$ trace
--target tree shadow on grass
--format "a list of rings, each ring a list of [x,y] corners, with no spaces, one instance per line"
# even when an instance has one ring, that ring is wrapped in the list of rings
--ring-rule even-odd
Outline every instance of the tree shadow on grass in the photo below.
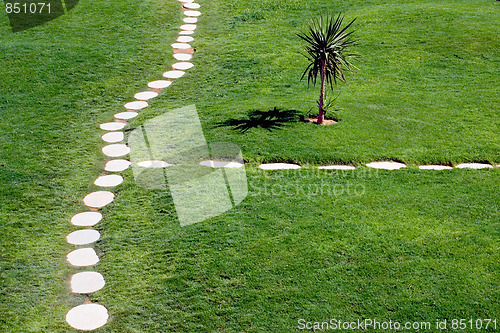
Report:
[[[274,109],[268,111],[254,110],[250,110],[248,113],[248,118],[244,119],[229,119],[225,121],[217,123],[214,127],[234,127],[234,129],[244,133],[250,129],[260,127],[270,131],[274,129],[278,129],[291,123],[300,121],[304,118],[298,110],[284,110],[274,107]]]

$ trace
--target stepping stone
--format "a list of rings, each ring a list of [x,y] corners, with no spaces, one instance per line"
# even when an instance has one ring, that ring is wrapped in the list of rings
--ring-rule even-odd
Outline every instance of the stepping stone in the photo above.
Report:
[[[167,80],[157,80],[148,83],[148,87],[153,91],[158,93],[159,92],[163,89],[171,85],[172,82]]]
[[[104,123],[100,125],[100,128],[103,130],[111,131],[115,131],[123,129],[126,125],[126,124],[118,122],[107,122],[109,123]]]
[[[186,17],[182,20],[186,23],[192,24],[197,23],[198,19],[194,17]]]
[[[130,148],[127,145],[123,144],[112,144],[102,148],[103,153],[107,156],[112,157],[118,157],[126,155],[130,152]]]
[[[237,162],[220,161],[207,160],[200,162],[201,167],[202,166],[206,166],[214,168],[240,168],[244,166],[245,165]]]
[[[194,31],[192,30],[183,30],[179,32],[179,35],[190,35],[194,34]]]
[[[108,161],[105,165],[104,170],[110,172],[120,172],[125,170],[129,168],[131,164],[131,162],[127,160],[121,159],[115,159],[117,160],[112,160]]]
[[[190,3],[195,1],[193,0],[178,0],[181,2],[186,3]]]
[[[94,292],[99,290],[103,288],[105,284],[105,280],[101,274],[97,272],[81,272],[73,275],[70,280],[70,285],[72,293],[86,294]]]
[[[186,61],[191,59],[193,55],[189,54],[178,53],[173,55],[175,59],[182,61]]]
[[[296,164],[280,163],[270,163],[268,164],[263,164],[259,165],[259,168],[265,170],[271,170],[290,169],[299,169],[302,167]]]
[[[71,223],[76,226],[82,226],[89,227],[93,226],[99,222],[102,218],[102,214],[98,212],[83,212],[75,215],[71,218]]]
[[[99,259],[94,249],[92,248],[80,248],[82,249],[77,249],[71,252],[67,256],[67,260],[71,265],[79,267],[92,266],[99,262]]]
[[[181,25],[180,28],[181,30],[194,31],[196,28],[197,27],[196,24],[183,24],[185,25]]]
[[[330,165],[328,166],[322,166],[318,167],[318,169],[331,170],[353,170],[357,169],[353,166],[347,165]]]
[[[150,91],[143,91],[145,92],[140,92],[135,94],[134,97],[135,98],[139,100],[145,101],[156,97],[158,96],[158,93]]]
[[[493,168],[493,166],[489,164],[477,163],[464,163],[456,166],[456,168],[462,169],[463,168],[478,169],[489,168]]]
[[[192,54],[190,55],[194,54],[194,50],[192,47],[188,49],[174,49],[174,54]]]
[[[100,237],[100,233],[95,230],[88,229],[84,230],[79,230],[69,233],[66,238],[68,243],[74,245],[81,245],[93,243],[97,241]]]
[[[107,323],[109,317],[107,309],[103,306],[98,304],[84,304],[75,307],[70,310],[66,315],[66,322],[72,327],[78,330],[85,331],[89,331],[94,330],[101,327]]]
[[[174,70],[172,71],[168,71],[164,73],[163,74],[164,77],[173,79],[182,77],[185,73],[186,72],[178,70]]]
[[[192,2],[193,3],[184,3],[183,6],[184,8],[189,9],[198,9],[200,8],[200,4]]]
[[[175,49],[187,49],[191,48],[191,45],[186,43],[174,43],[170,45]]]
[[[142,161],[137,163],[138,166],[146,168],[164,168],[169,166],[173,166],[173,164],[170,164],[164,161],[158,160],[152,160],[148,161]]]
[[[127,103],[123,106],[128,110],[139,110],[144,108],[148,106],[148,103],[144,101],[134,101],[132,102]]]
[[[102,134],[102,139],[106,142],[111,143],[115,143],[123,141],[124,137],[124,133],[122,132],[110,132],[103,135]]]
[[[88,194],[83,200],[84,204],[92,208],[100,208],[105,206],[113,201],[115,196],[112,192],[106,191],[98,191]]]
[[[186,10],[185,12],[184,10],[184,15],[187,16],[193,17],[197,17],[201,15],[201,12],[200,11],[192,10]]]
[[[179,63],[175,63],[171,66],[176,70],[186,70],[192,68],[194,65],[192,63],[188,62],[177,62]]]
[[[118,113],[114,115],[115,119],[119,122],[121,122],[125,123],[126,121],[131,119],[137,116],[138,114],[137,112],[128,111],[124,112]]]
[[[194,40],[194,38],[190,36],[181,36],[177,38],[177,41],[183,43],[188,43]]]
[[[443,165],[421,165],[420,164],[419,169],[424,170],[445,170],[452,169],[452,167]]]
[[[96,186],[103,187],[112,187],[117,186],[123,182],[123,177],[119,175],[104,175],[97,178],[94,183]]]
[[[406,167],[406,165],[402,163],[389,161],[382,161],[378,162],[372,162],[365,165],[371,168],[381,169],[390,170],[394,170]]]

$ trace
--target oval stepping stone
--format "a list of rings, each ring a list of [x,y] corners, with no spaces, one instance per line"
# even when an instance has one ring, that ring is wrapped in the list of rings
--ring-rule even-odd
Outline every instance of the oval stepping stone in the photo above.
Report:
[[[192,68],[194,65],[192,63],[188,62],[178,62],[173,64],[172,67],[177,70],[186,70]]]
[[[134,95],[134,99],[135,98],[139,100],[144,100],[142,101],[148,100],[152,98],[154,98],[158,96],[158,93],[150,91],[143,91],[145,92],[140,92]]]
[[[78,330],[87,331],[94,330],[106,324],[109,317],[107,309],[103,306],[98,304],[84,304],[75,307],[70,310],[66,315],[66,322],[72,327]]]
[[[139,114],[136,112],[126,111],[128,112],[123,112],[115,114],[114,116],[116,120],[121,121],[126,121],[131,119],[137,116]]]
[[[462,169],[463,168],[478,169],[489,168],[493,168],[493,166],[489,164],[477,163],[464,163],[456,166],[456,168]]]
[[[100,128],[103,130],[111,131],[115,131],[123,129],[126,125],[126,124],[118,122],[107,122],[109,123],[104,123],[100,125]]]
[[[142,161],[137,163],[138,166],[146,168],[164,168],[169,166],[173,166],[173,164],[170,164],[164,161],[158,160],[152,160],[148,161]]]
[[[194,2],[194,0],[179,0],[180,2],[187,3]]]
[[[118,157],[126,155],[130,152],[130,148],[127,145],[123,144],[112,144],[102,148],[103,153],[107,156],[112,157]]]
[[[157,80],[155,81],[149,82],[148,85],[149,88],[158,92],[165,88],[169,86],[173,82],[166,80]]]
[[[189,9],[199,9],[201,7],[200,4],[192,2],[193,3],[184,3],[183,6],[184,8]]]
[[[192,10],[186,10],[185,12],[184,10],[184,15],[193,17],[197,17],[201,15],[201,12],[200,11]]]
[[[352,170],[357,169],[353,166],[347,165],[330,165],[328,166],[322,166],[318,167],[318,169],[333,170]]]
[[[75,215],[71,218],[71,222],[73,225],[80,226],[87,226],[85,227],[93,226],[99,222],[102,218],[102,214],[98,212],[83,212]]]
[[[193,55],[189,54],[178,53],[173,55],[175,59],[182,61],[186,61],[191,59]]]
[[[177,38],[177,41],[183,43],[188,43],[194,40],[194,38],[190,36],[181,36]]]
[[[131,102],[124,104],[124,107],[128,110],[139,110],[144,108],[148,106],[148,103],[144,101],[135,101]]]
[[[112,192],[106,191],[98,191],[88,194],[83,200],[83,201],[88,207],[95,208],[100,208],[105,206],[110,203],[114,200],[114,195]]]
[[[174,43],[170,45],[175,49],[187,49],[191,48],[190,44],[184,43]]]
[[[102,139],[106,142],[111,143],[115,143],[123,141],[124,137],[124,133],[122,132],[110,132],[103,135],[102,134]]]
[[[70,286],[73,293],[86,294],[94,292],[99,290],[103,288],[105,284],[105,280],[101,274],[97,272],[81,272],[73,275],[70,280]]]
[[[112,187],[117,186],[123,182],[123,177],[119,175],[105,175],[97,178],[94,183],[96,186],[105,187]]]
[[[100,233],[95,230],[88,229],[84,230],[79,230],[69,233],[66,238],[69,244],[77,245],[81,245],[93,243],[97,241],[100,237]]]
[[[190,35],[194,34],[194,31],[192,30],[183,30],[179,32],[179,35]]]
[[[111,160],[106,163],[105,167],[105,171],[114,172],[120,172],[126,170],[131,164],[131,162],[127,160],[121,159],[117,159],[115,160]]]
[[[198,19],[194,17],[186,17],[182,20],[186,23],[192,24],[197,23]]]
[[[194,24],[183,24],[185,25],[181,25],[180,28],[182,30],[193,31],[195,30],[197,26]]]
[[[94,249],[92,248],[80,248],[82,249],[77,249],[71,252],[67,256],[67,260],[71,265],[79,267],[90,266],[94,265],[100,261]]]
[[[406,165],[402,163],[396,162],[386,161],[383,161],[379,162],[372,162],[365,165],[371,168],[382,169],[390,170],[394,170],[406,167]]]
[[[201,167],[202,166],[206,166],[214,168],[240,168],[244,166],[243,164],[237,162],[231,161],[232,162],[224,161],[220,161],[207,160],[200,162]]]
[[[186,72],[178,70],[174,70],[172,71],[168,71],[164,73],[163,74],[164,77],[173,79],[182,77],[185,73]]]
[[[443,165],[421,165],[420,164],[419,169],[424,170],[443,170],[452,169],[452,167]]]
[[[296,164],[280,163],[270,163],[268,164],[263,164],[259,165],[259,168],[265,170],[270,170],[289,169],[298,169],[302,167]]]

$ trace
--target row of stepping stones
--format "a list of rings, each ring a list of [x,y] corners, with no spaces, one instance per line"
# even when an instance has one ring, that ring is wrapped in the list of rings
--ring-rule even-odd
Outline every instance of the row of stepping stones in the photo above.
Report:
[[[122,158],[130,152],[130,148],[123,142],[125,136],[122,130],[129,120],[137,116],[139,111],[148,106],[147,101],[157,96],[161,90],[171,85],[174,80],[183,76],[186,70],[194,66],[188,61],[192,58],[194,50],[189,43],[194,40],[193,36],[198,18],[202,14],[197,10],[201,6],[191,0],[179,0],[185,10],[184,24],[180,26],[180,31],[176,43],[172,44],[174,51],[174,58],[179,61],[172,65],[173,69],[162,74],[165,79],[149,82],[147,91],[140,92],[134,95],[135,100],[124,105],[126,111],[114,114],[115,121],[101,124],[100,128],[108,132],[102,135],[102,140],[109,144],[102,148],[102,152],[109,158],[104,167],[105,174],[98,177],[94,182],[95,186],[107,190],[100,190],[90,193],[83,198],[84,204],[88,207],[89,211],[78,213],[71,218],[71,223],[81,229],[71,232],[67,237],[67,242],[79,247],[67,254],[67,260],[74,268],[84,270],[71,276],[70,281],[70,288],[73,293],[88,295],[103,288],[105,284],[104,277],[98,272],[85,270],[99,263],[99,257],[92,246],[100,237],[100,233],[92,228],[104,218],[99,210],[113,201],[116,197],[111,190],[123,182],[123,177],[117,173],[124,171],[130,166],[132,162]],[[79,305],[69,310],[66,316],[66,321],[71,327],[83,331],[89,331],[94,330],[106,324],[109,318],[107,308],[102,305],[91,302],[87,296],[84,304]]]
[[[406,167],[406,164],[392,161],[382,161],[378,162],[372,162],[365,165],[368,167],[377,169],[394,170],[400,169]],[[280,163],[268,163],[259,165],[259,168],[265,170],[295,169],[299,169],[302,167],[298,164]],[[478,163],[465,163],[455,166],[455,168],[462,169],[478,169],[493,168],[494,166],[490,164]],[[442,170],[453,169],[453,167],[444,165],[420,165],[418,169],[427,170]],[[329,166],[319,166],[318,169],[345,170],[353,170],[357,167],[346,165],[331,165]],[[500,165],[496,165],[496,167],[500,167]]]

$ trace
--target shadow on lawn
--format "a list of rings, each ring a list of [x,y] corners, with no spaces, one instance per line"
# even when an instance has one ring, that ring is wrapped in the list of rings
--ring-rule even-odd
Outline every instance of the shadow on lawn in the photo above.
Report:
[[[282,110],[275,107],[274,109],[268,111],[252,110],[248,112],[248,118],[244,119],[229,119],[225,121],[217,123],[214,127],[234,127],[234,129],[244,133],[250,129],[260,127],[269,131],[280,128],[290,123],[295,122],[302,121],[304,118],[298,110]]]

